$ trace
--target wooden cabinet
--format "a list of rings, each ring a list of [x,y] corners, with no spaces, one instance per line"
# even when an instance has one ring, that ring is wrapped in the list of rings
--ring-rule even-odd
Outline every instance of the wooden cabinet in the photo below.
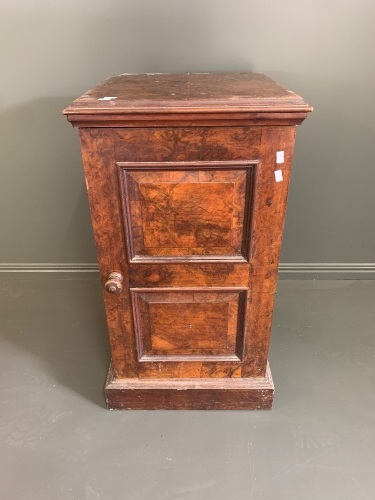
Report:
[[[311,109],[299,96],[283,88],[262,74],[227,73],[223,74],[168,74],[122,75],[112,77],[74,101],[64,112],[73,125],[79,128],[84,168],[94,230],[111,346],[112,360],[105,391],[108,408],[131,409],[254,409],[271,407],[274,389],[267,359],[282,234],[295,136],[295,126],[301,123]]]

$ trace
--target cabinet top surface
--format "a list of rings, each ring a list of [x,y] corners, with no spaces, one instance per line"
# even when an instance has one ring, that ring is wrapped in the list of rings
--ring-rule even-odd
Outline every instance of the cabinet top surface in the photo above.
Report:
[[[146,74],[124,74],[111,77],[87,92],[77,99],[63,111],[65,115],[102,114],[166,113],[181,112],[190,113],[229,112],[308,112],[312,109],[300,96],[286,89],[262,73],[201,73],[171,74],[150,73]]]

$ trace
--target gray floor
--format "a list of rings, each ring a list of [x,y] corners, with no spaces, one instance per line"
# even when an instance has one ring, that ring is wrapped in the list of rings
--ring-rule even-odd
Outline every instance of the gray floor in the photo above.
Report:
[[[74,275],[68,280],[64,274],[8,275],[0,279],[1,335],[0,368],[0,498],[6,500],[168,500],[302,500],[375,499],[375,331],[375,281],[280,281],[274,320],[271,355],[271,366],[276,388],[274,410],[259,412],[111,412],[105,409],[101,391],[108,366],[108,346],[99,285],[95,275]]]

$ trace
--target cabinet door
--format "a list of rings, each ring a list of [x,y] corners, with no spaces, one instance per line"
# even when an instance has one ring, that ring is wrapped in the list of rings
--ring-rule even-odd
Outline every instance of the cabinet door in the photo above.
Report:
[[[264,225],[274,211],[273,172],[269,170],[267,153],[261,153],[263,131],[258,127],[197,127],[168,129],[82,129],[81,137],[86,177],[103,286],[109,274],[115,270],[123,275],[122,291],[118,295],[104,294],[112,352],[113,370],[116,377],[155,377],[188,378],[262,376],[266,370],[270,322],[273,300],[260,301],[264,293],[273,294],[276,273],[271,273],[266,292],[264,272],[277,269],[279,244],[266,252],[267,263],[257,243],[268,243]],[[279,235],[280,227],[266,229]],[[269,318],[268,323],[261,319],[265,312]],[[275,221],[283,220],[283,212]],[[285,195],[283,188],[277,196]]]

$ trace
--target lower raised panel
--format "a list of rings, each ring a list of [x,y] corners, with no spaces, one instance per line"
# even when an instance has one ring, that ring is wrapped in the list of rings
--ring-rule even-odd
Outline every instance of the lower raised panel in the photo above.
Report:
[[[232,289],[212,289],[208,291],[193,289],[157,289],[131,289],[132,295],[136,338],[137,342],[138,360],[150,362],[195,361],[199,358],[203,361],[232,361],[239,362],[242,356],[243,342],[243,332],[246,297],[246,290]]]
[[[190,409],[203,410],[243,410],[272,409],[274,387],[270,370],[268,365],[265,377],[228,379],[161,379],[157,380],[143,379],[114,379],[111,368],[108,374],[105,390],[107,407],[111,409],[148,410],[186,410]]]

